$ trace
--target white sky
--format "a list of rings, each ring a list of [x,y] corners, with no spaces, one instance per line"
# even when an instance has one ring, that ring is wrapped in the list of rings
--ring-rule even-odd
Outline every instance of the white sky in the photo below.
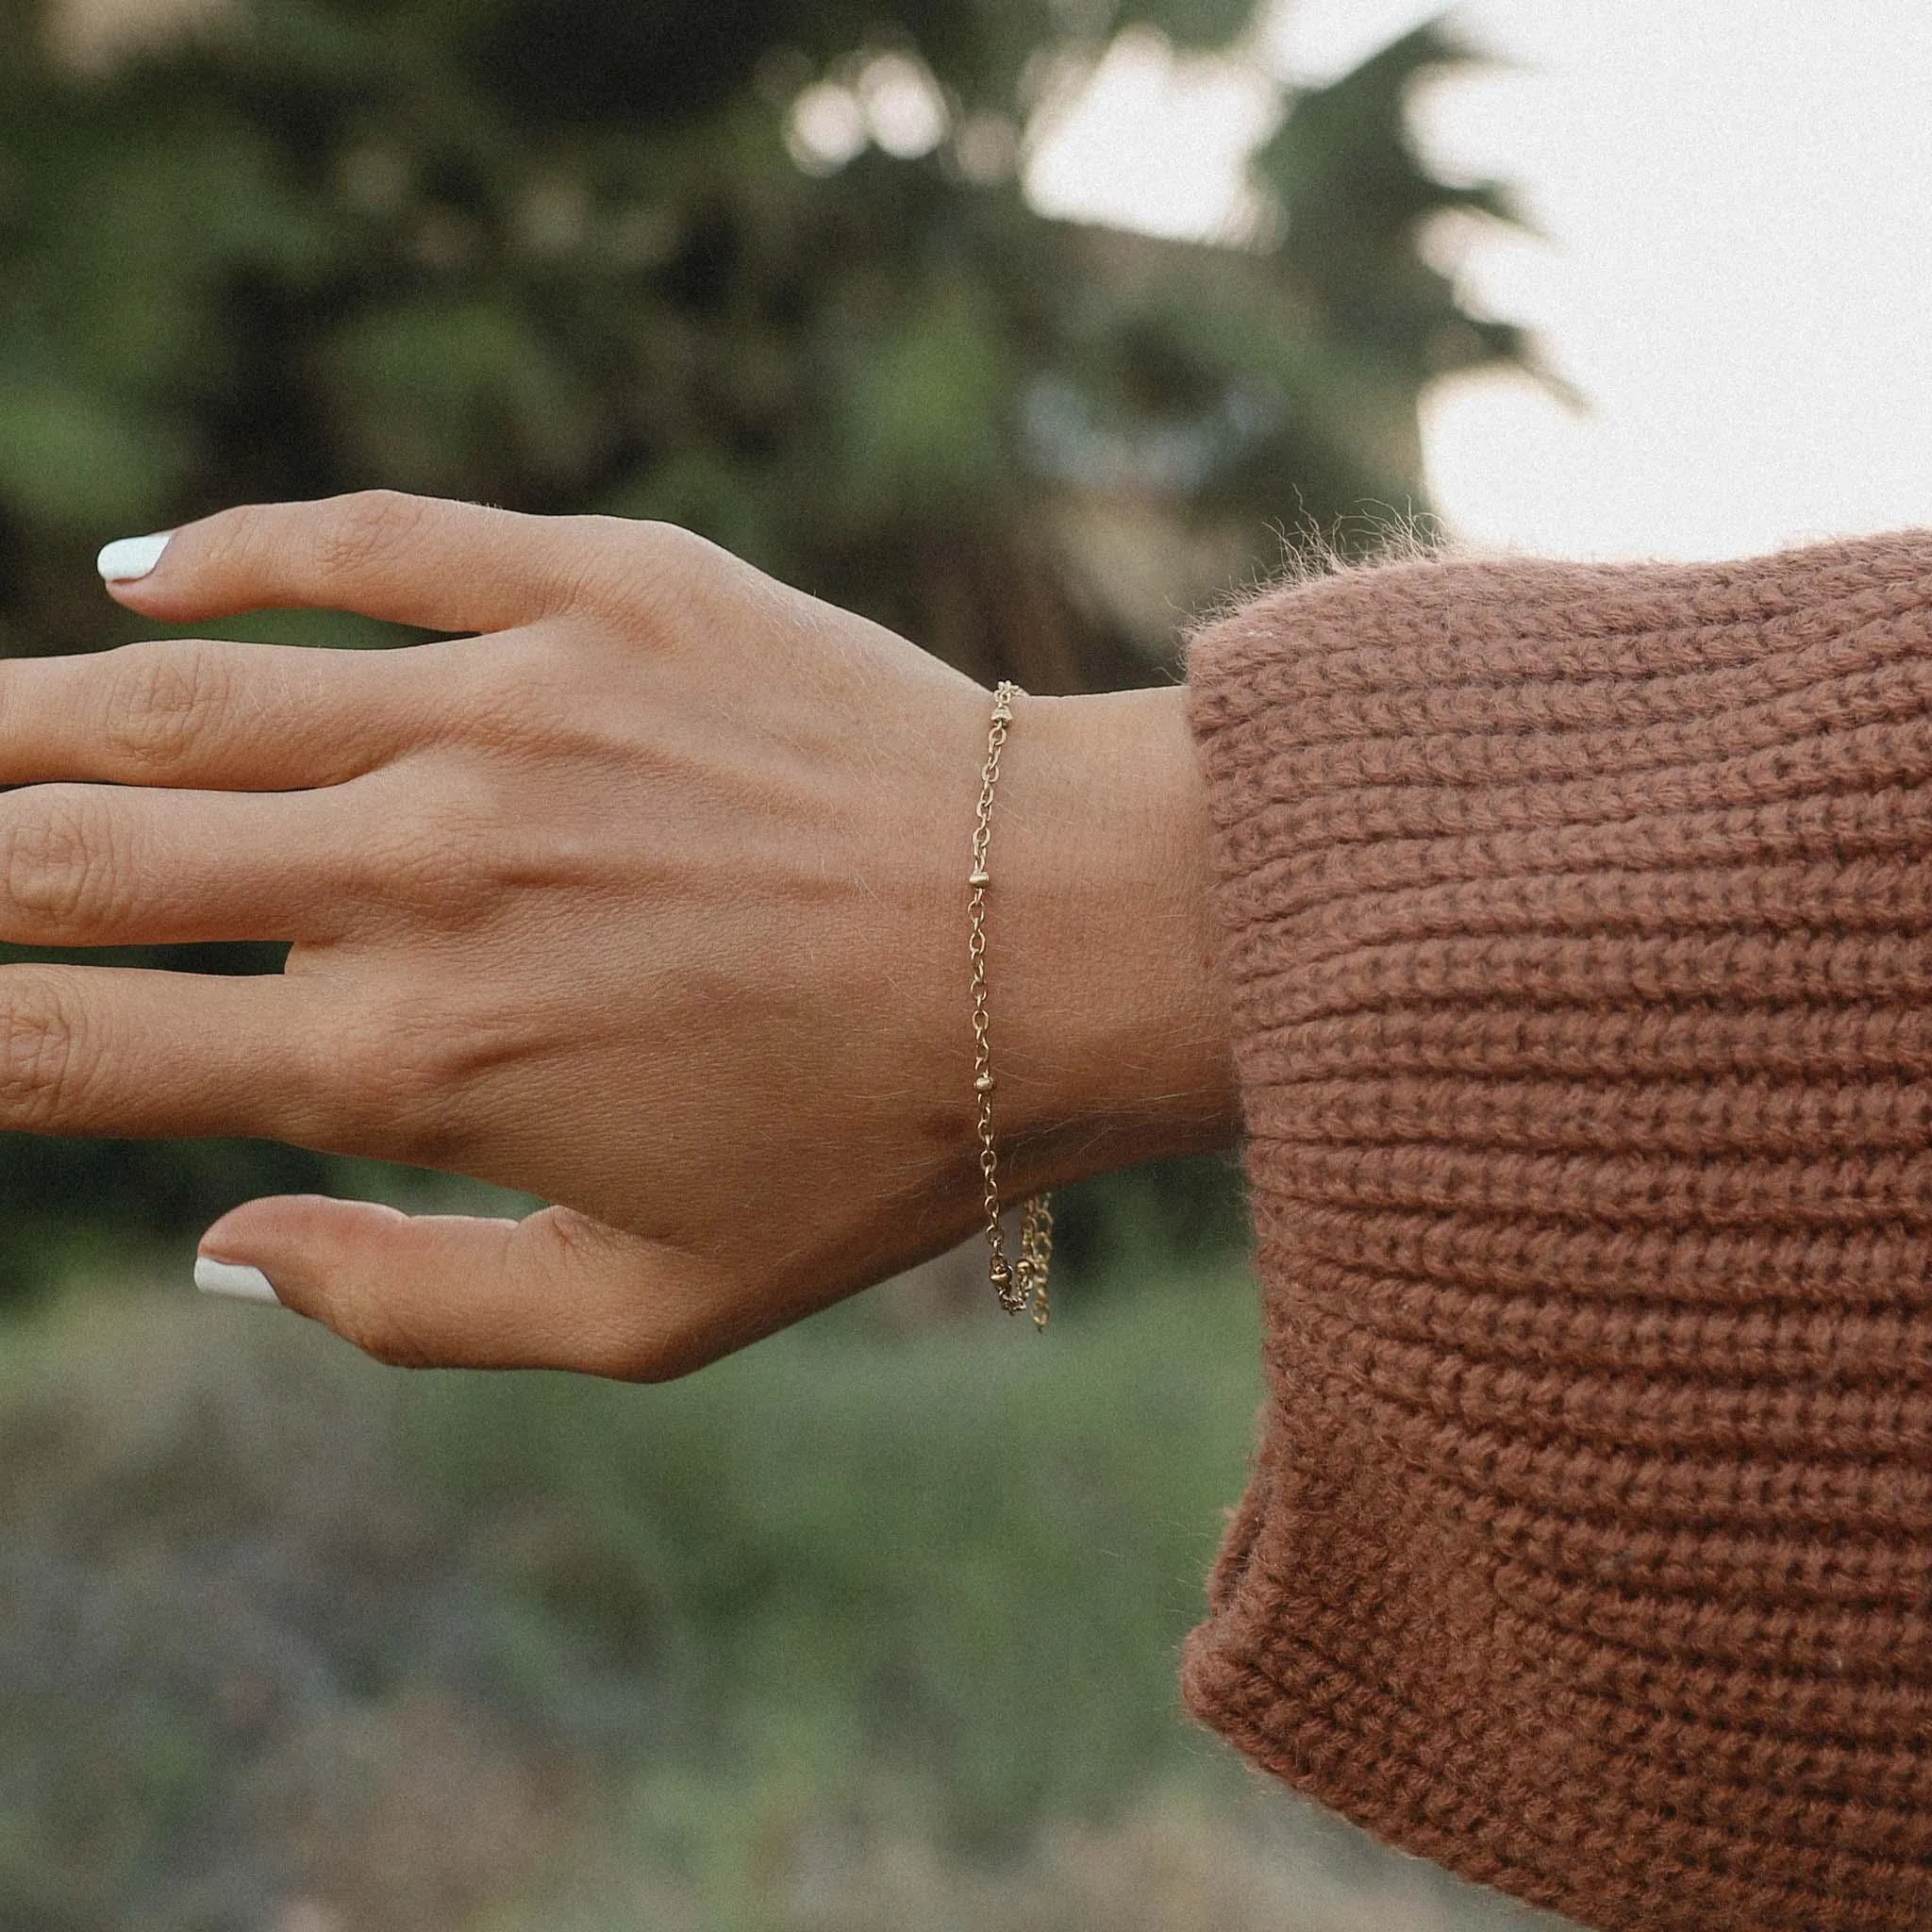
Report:
[[[1932,523],[1932,0],[1469,0],[1453,18],[1515,69],[1443,83],[1418,103],[1417,126],[1429,153],[1450,172],[1511,180],[1546,242],[1478,236],[1464,259],[1465,291],[1478,305],[1537,327],[1550,361],[1591,400],[1581,418],[1524,384],[1493,379],[1441,386],[1424,412],[1431,491],[1452,529],[1474,541],[1564,556],[1713,558],[1824,535]],[[1033,195],[1047,208],[1183,233],[1238,222],[1241,146],[1263,123],[1268,98],[1250,76],[1197,70],[1176,75],[1147,47],[1127,50],[1028,171]],[[1268,53],[1282,72],[1325,78],[1438,8],[1410,0],[1283,0]]]

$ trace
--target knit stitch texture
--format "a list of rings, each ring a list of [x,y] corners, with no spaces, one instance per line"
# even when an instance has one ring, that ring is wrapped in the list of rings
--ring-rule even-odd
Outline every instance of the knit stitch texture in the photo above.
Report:
[[[1932,531],[1707,567],[1440,559],[1348,572],[1262,596],[1194,639],[1190,709],[1211,795],[1217,880],[1266,1307],[1268,1399],[1254,1479],[1232,1524],[1183,1668],[1190,1707],[1266,1768],[1391,1844],[1603,1932],[1905,1932],[1932,1919]]]

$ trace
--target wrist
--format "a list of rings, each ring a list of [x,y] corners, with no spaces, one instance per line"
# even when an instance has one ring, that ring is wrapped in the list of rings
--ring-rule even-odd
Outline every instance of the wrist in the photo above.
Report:
[[[1004,1193],[1011,1197],[1144,1159],[1224,1148],[1237,1137],[1239,1116],[1210,888],[1207,791],[1185,720],[1185,691],[1173,688],[1085,697],[1017,699],[994,808],[988,946]]]

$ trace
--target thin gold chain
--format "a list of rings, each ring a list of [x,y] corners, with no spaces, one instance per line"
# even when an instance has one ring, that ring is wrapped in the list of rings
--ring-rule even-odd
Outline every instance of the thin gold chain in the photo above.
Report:
[[[1053,1239],[1050,1194],[1041,1193],[1025,1202],[1017,1257],[1008,1260],[1002,1224],[993,1113],[994,1076],[991,1062],[986,963],[986,902],[991,881],[988,860],[992,808],[1002,754],[1012,719],[1012,699],[1023,694],[1011,681],[1001,681],[995,692],[973,841],[970,915],[975,1096],[977,1100],[977,1132],[991,1284],[1002,1306],[1013,1315],[1031,1307],[1036,1327],[1044,1329],[1049,1316],[1047,1283]]]

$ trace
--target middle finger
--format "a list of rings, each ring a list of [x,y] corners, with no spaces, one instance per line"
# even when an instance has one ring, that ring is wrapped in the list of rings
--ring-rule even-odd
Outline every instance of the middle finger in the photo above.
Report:
[[[186,639],[143,641],[92,655],[0,660],[0,785],[67,780],[100,780],[139,785],[280,791],[339,783],[374,770],[434,733],[463,685],[462,660],[449,641],[363,651]]]

